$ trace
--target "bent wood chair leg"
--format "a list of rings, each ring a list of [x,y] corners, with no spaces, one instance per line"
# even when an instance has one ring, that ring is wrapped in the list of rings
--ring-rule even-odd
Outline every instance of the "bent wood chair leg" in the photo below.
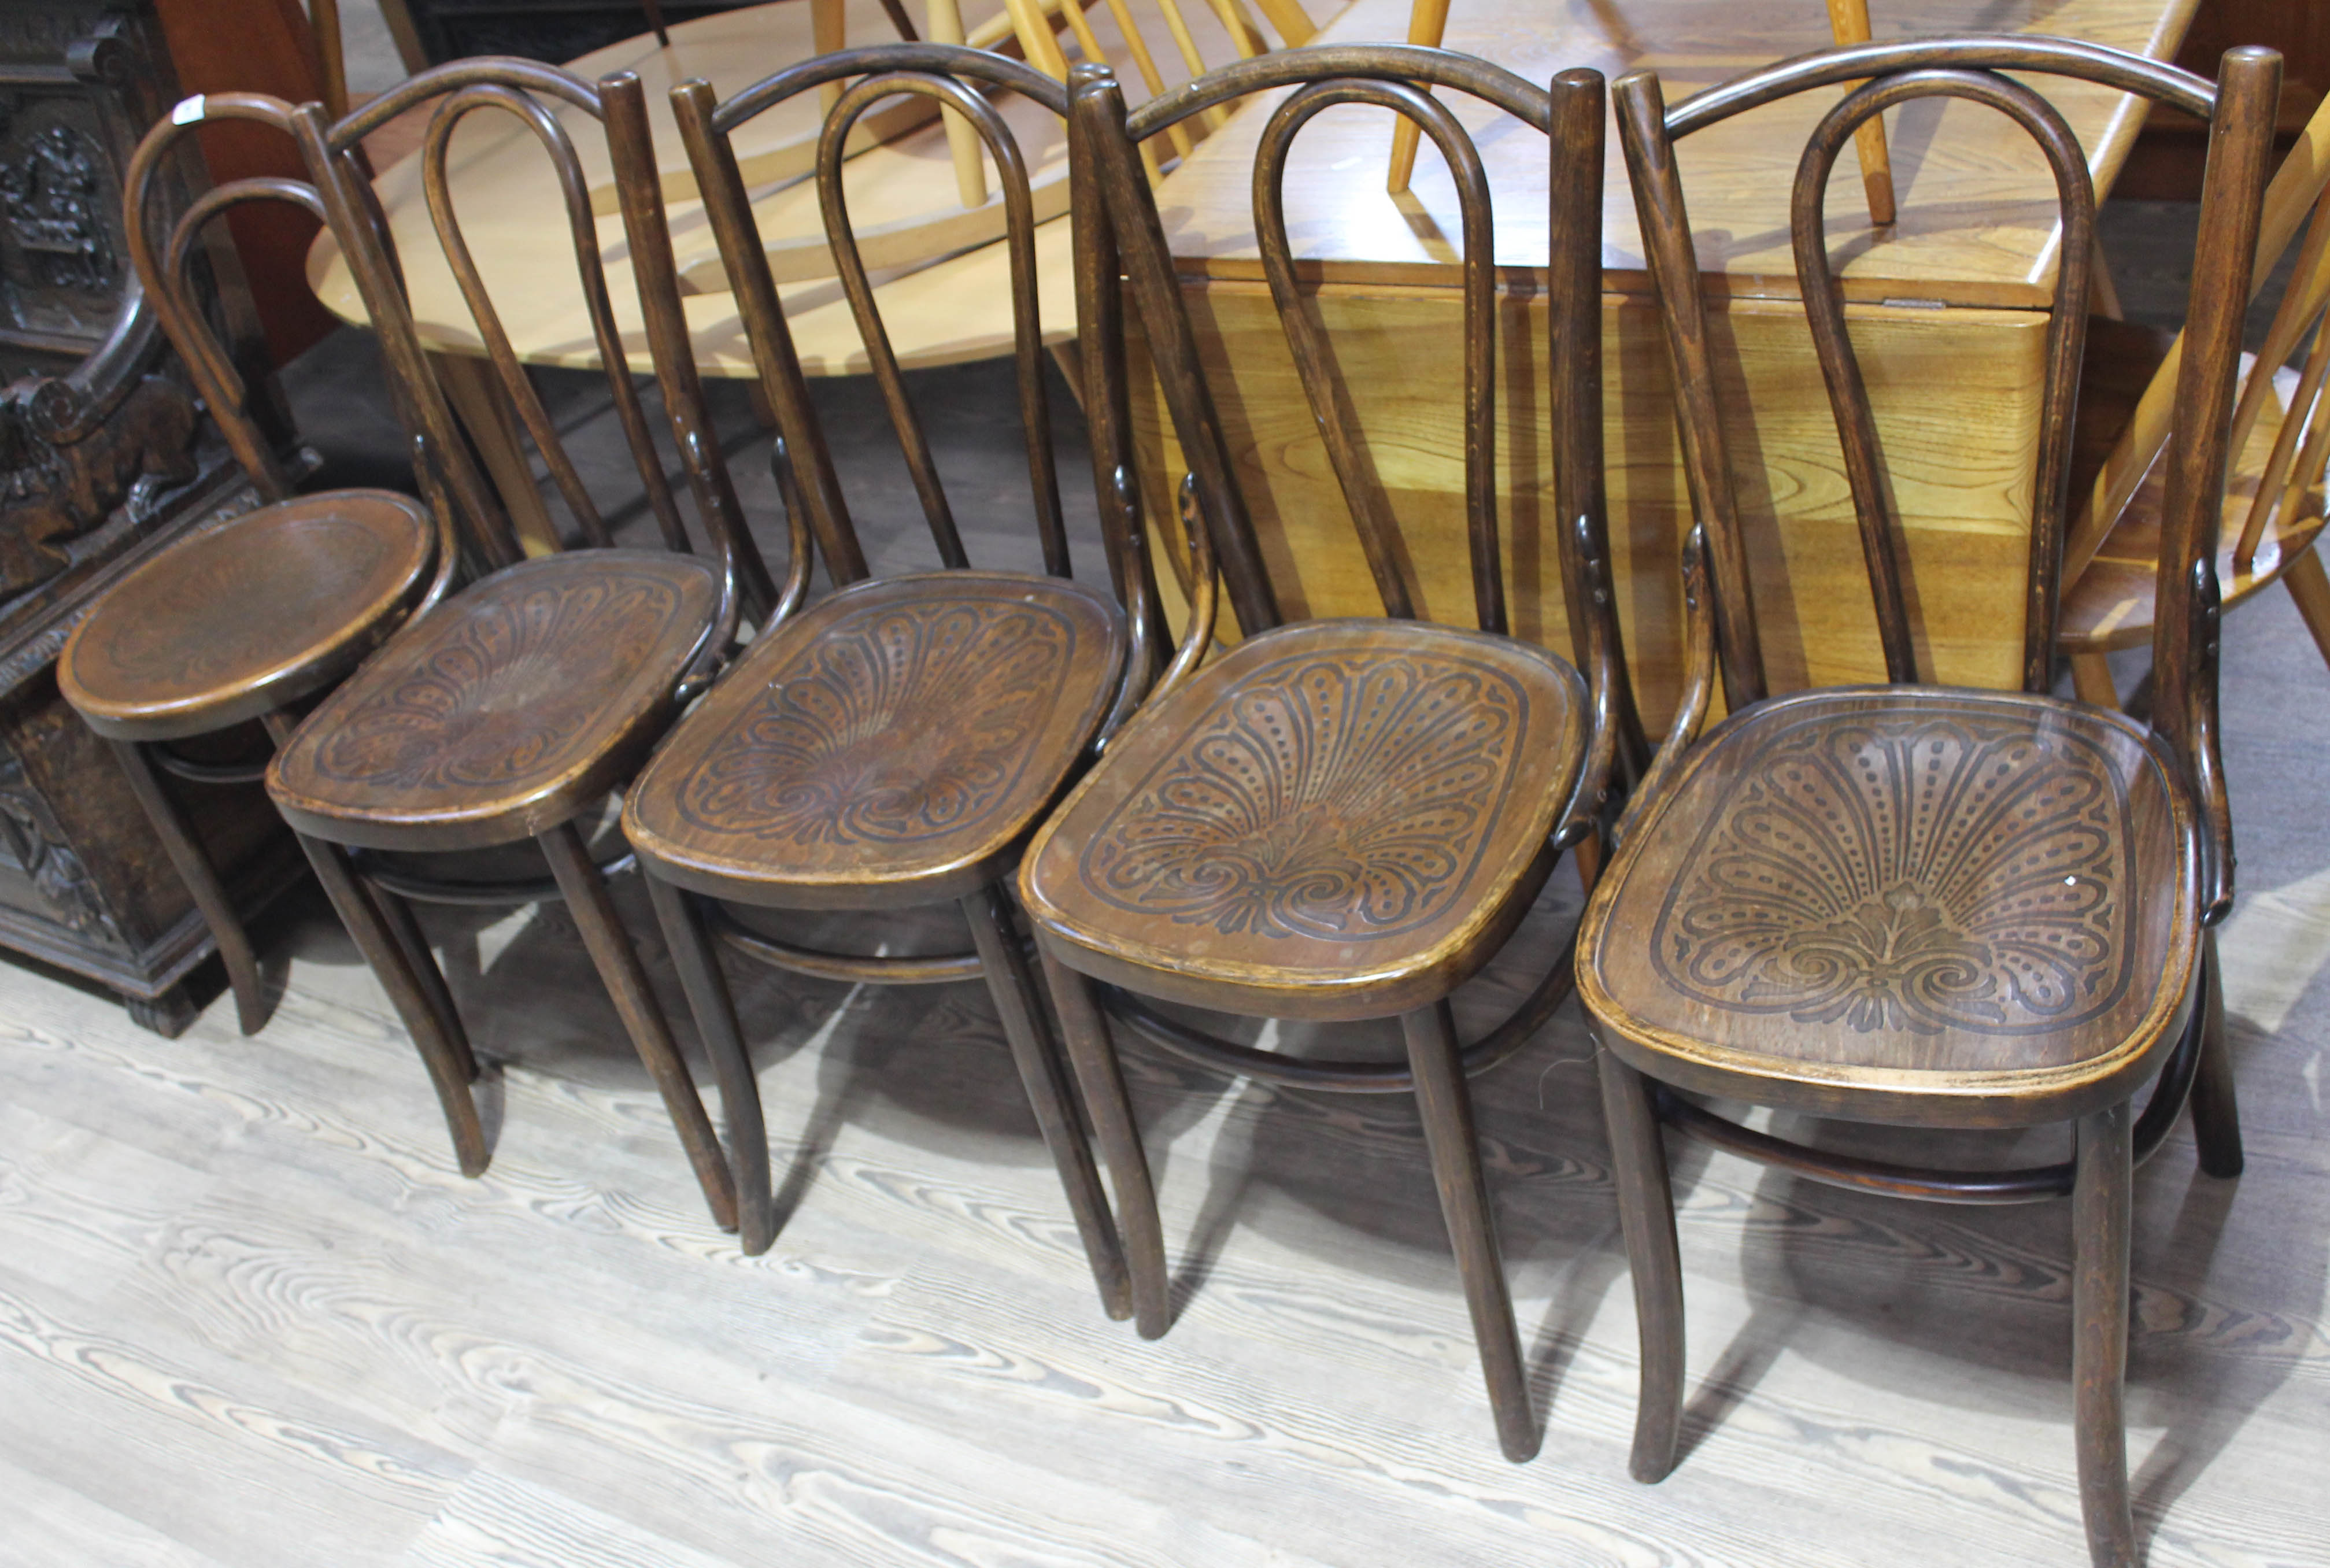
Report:
[[[1137,1332],[1145,1339],[1160,1337],[1170,1325],[1170,1289],[1155,1188],[1123,1077],[1104,1019],[1087,978],[1044,953],[1042,962],[1071,1063],[1114,1185]]]
[[[254,1034],[265,1023],[270,1012],[253,947],[217,872],[178,804],[137,743],[112,740],[109,743],[136,796],[159,837],[173,865],[204,918],[224,967],[236,1004],[240,1031],[246,1035]]]
[[[696,895],[659,879],[642,868],[641,872],[721,1091],[730,1164],[736,1191],[739,1242],[747,1256],[763,1253],[773,1241],[774,1219],[767,1136],[754,1069],[743,1037],[733,998],[708,934],[703,910]]]
[[[738,1229],[735,1186],[728,1163],[632,944],[596,866],[572,822],[536,835],[604,987],[645,1065],[655,1082],[717,1225],[725,1232]]]
[[[2132,1116],[2125,1102],[2082,1119],[2077,1128],[2076,1173],[2072,1197],[2075,1432],[2083,1516],[2095,1568],[2135,1568],[2137,1563],[2126,1473],[2123,1401],[2129,1313],[2129,1261],[2132,1178]]]
[[[1067,1069],[1060,1057],[1044,1003],[1027,964],[1006,897],[993,883],[960,901],[1028,1100],[1059,1176],[1105,1311],[1114,1320],[1132,1315],[1130,1282],[1114,1222],[1090,1148],[1073,1106]]]
[[[440,1031],[458,1059],[468,1081],[475,1082],[479,1076],[478,1064],[450,988],[409,902],[394,893],[358,873],[356,882],[373,903],[405,959],[440,1025]]]
[[[2215,930],[2203,933],[2202,972],[2204,1018],[2200,1056],[2189,1100],[2201,1169],[2211,1176],[2229,1179],[2241,1175],[2245,1165],[2233,1072],[2226,1035],[2224,1005]]]
[[[1637,1313],[1641,1375],[1630,1473],[1638,1482],[1653,1483],[1664,1478],[1675,1465],[1681,1426],[1684,1341],[1681,1276],[1669,1175],[1650,1082],[1597,1042],[1597,1067],[1613,1162],[1613,1171]]]
[[[640,872],[679,978],[720,1087],[720,1110],[729,1129],[729,1168],[736,1180],[736,1240],[748,1256],[761,1256],[776,1238],[776,1213],[769,1183],[769,1129],[760,1114],[760,1082],[736,1016],[736,999],[730,991],[696,895],[670,884],[640,865]]]
[[[2300,554],[2286,570],[2281,581],[2287,585],[2325,663],[2330,663],[2330,574],[2326,574],[2317,550],[2310,549]]]
[[[1401,1019],[1434,1178],[1466,1296],[1502,1451],[1511,1462],[1525,1462],[1537,1453],[1540,1439],[1531,1413],[1526,1377],[1510,1294],[1501,1258],[1477,1145],[1476,1129],[1451,1012],[1445,999],[1404,1015]]]
[[[480,1176],[488,1166],[490,1152],[471,1088],[476,1066],[465,1042],[448,1037],[423,980],[414,971],[403,949],[339,845],[297,834],[302,848],[340,919],[402,1018],[429,1072],[445,1116],[462,1175]]]

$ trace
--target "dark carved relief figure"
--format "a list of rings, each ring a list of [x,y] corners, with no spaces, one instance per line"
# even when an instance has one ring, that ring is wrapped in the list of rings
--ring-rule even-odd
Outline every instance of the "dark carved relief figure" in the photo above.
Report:
[[[162,376],[147,374],[132,383],[107,416],[91,420],[68,383],[51,377],[26,377],[0,393],[0,601],[57,576],[71,562],[63,543],[102,524],[126,501],[135,521],[153,515],[163,492],[194,479],[198,470],[193,449],[197,421],[195,406],[185,392]]]
[[[91,139],[65,125],[50,125],[22,139],[0,165],[0,202],[5,202],[5,233],[12,280],[21,287],[97,292],[112,288],[117,278],[116,255],[101,213],[109,202],[110,166]]]

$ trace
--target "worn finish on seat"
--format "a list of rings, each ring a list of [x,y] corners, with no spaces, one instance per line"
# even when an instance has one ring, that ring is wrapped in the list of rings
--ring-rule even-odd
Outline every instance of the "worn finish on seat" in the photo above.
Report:
[[[2049,1120],[2126,1097],[2157,1066],[2147,1055],[2190,999],[2197,853],[2189,809],[2156,743],[2129,721],[2086,706],[2016,694],[1873,689],[1802,694],[1754,706],[1711,734],[1631,832],[1639,849],[1615,863],[1580,936],[1580,992],[1609,1047],[1677,1086],[1730,1095],[1750,1080],[1756,1102],[1819,1114],[1952,1126],[2020,1123],[2041,1103]]]
[[[523,562],[477,583],[424,618],[317,707],[270,767],[268,784],[278,807],[298,831],[361,847],[459,850],[506,843],[560,824],[621,782],[665,727],[679,677],[702,649],[722,588],[714,564],[662,552],[608,551],[563,554]]]
[[[246,721],[333,684],[400,624],[420,594],[435,553],[434,524],[425,508],[407,496],[386,491],[338,491],[278,503],[191,537],[118,581],[74,630],[58,661],[59,685],[94,731],[117,740],[157,741],[202,734]]]
[[[1353,1019],[1390,1015],[1442,997],[1494,953],[1552,865],[1548,842],[1579,779],[1589,724],[1585,681],[1573,667],[1526,644],[1428,624],[1351,620],[1302,623],[1253,637],[1145,712],[1037,836],[1021,878],[1023,902],[1052,948],[1087,974],[1167,999],[1279,1016]]]
[[[839,591],[762,637],[662,748],[626,796],[624,828],[634,848],[660,877],[702,893],[744,897],[736,883],[757,885],[789,907],[884,908],[964,897],[1009,869],[1032,825],[1057,795],[1070,765],[1098,730],[1123,671],[1127,640],[1122,612],[1101,593],[1065,580],[963,571],[866,581]]]
[[[1632,1473],[1656,1482],[1677,1462],[1684,1393],[1682,1275],[1661,1122],[1812,1179],[1928,1201],[1989,1204],[2070,1196],[2075,1442],[2087,1543],[2098,1568],[2136,1568],[2122,1403],[2127,1338],[2133,1170],[2189,1108],[2204,1172],[2238,1175],[2241,1147],[2209,927],[2231,907],[2231,834],[2216,735],[2217,555],[2243,314],[2259,235],[2280,61],[2267,50],[2228,52],[2217,83],[2097,45],[1970,37],[1864,45],[1783,62],[1666,108],[1656,76],[1638,71],[1616,87],[1620,128],[1666,338],[1697,524],[1683,558],[1691,629],[1685,701],[1617,831],[1619,847],[1581,925],[1578,984],[1592,1025],[1643,1348]],[[2061,220],[2025,584],[2022,693],[1973,692],[1920,684],[1893,485],[1827,251],[1824,194],[1843,144],[1887,109],[1939,97],[1988,105],[2022,127],[2052,169]],[[1674,144],[1692,132],[1776,99],[1847,90],[1811,133],[1790,197],[1798,285],[1843,453],[1890,685],[1770,695],[1716,381],[1719,370]],[[2162,469],[2150,723],[2051,697],[2094,233],[2094,198],[2083,149],[2024,74],[2099,81],[2211,119],[2211,147],[2188,313]],[[1738,1121],[1686,1093],[1863,1122],[1972,1129],[2068,1123],[2070,1159],[2022,1169],[1933,1168],[1833,1152]],[[1719,663],[1731,717],[1700,738]]]

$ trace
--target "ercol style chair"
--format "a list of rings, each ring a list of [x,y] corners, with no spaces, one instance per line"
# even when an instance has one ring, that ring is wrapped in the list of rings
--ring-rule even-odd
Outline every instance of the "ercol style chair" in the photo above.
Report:
[[[715,106],[707,83],[682,84],[674,102],[788,460],[790,511],[810,526],[838,590],[804,611],[774,620],[661,747],[626,798],[623,826],[646,875],[702,1032],[727,1056],[743,1058],[738,1019],[707,936],[715,931],[737,951],[794,972],[891,985],[985,978],[1079,1229],[1104,1306],[1119,1318],[1131,1310],[1117,1232],[1073,1101],[1074,1086],[1022,946],[1006,885],[1025,841],[1090,751],[1118,727],[1156,674],[1154,584],[1137,515],[1111,509],[1113,476],[1132,471],[1121,385],[1096,404],[1094,458],[1115,596],[1072,580],[1051,439],[1027,165],[990,93],[1014,93],[1064,114],[1062,86],[1018,61],[957,46],[876,46],[804,62]],[[972,570],[862,260],[841,180],[842,153],[857,117],[901,92],[933,98],[977,128],[1009,205],[1014,355],[1035,524],[1047,575]],[[804,380],[729,140],[757,114],[830,81],[848,81],[823,126],[818,176],[835,259],[943,571],[872,580]],[[881,958],[807,949],[744,929],[720,902],[776,909],[883,911],[956,902],[971,927],[971,950],[936,958]],[[773,1226],[766,1152],[747,1078],[728,1099],[746,1250],[766,1247]],[[1076,283],[1086,323],[1110,321],[1113,299],[1087,265]],[[1186,668],[1211,637],[1210,617],[1198,619],[1173,666]],[[1098,243],[1088,197],[1076,218],[1086,244]]]
[[[478,1072],[446,985],[403,900],[408,896],[497,903],[564,896],[596,968],[663,1097],[716,1222],[734,1227],[734,1195],[727,1163],[577,824],[624,784],[683,704],[708,684],[735,635],[742,583],[772,607],[799,599],[807,566],[798,562],[781,598],[769,590],[716,449],[683,332],[657,306],[670,296],[671,250],[654,181],[623,180],[622,234],[639,282],[672,434],[714,555],[693,554],[620,340],[586,189],[570,136],[552,103],[603,125],[618,168],[650,167],[644,99],[635,77],[613,75],[595,85],[527,61],[476,59],[422,72],[333,126],[311,106],[289,116],[403,398],[488,571],[408,627],[297,725],[270,714],[279,742],[267,787],[427,1059],[465,1173],[482,1171],[489,1153],[470,1087]],[[627,445],[667,549],[618,548],[546,411],[511,351],[488,284],[470,260],[446,170],[455,127],[480,109],[516,115],[540,140],[566,201],[572,251]],[[403,285],[422,264],[450,266],[498,382],[589,547],[525,559],[433,377]],[[354,155],[364,136],[393,115],[434,102],[421,151],[438,256],[397,255]],[[549,863],[549,882],[519,884],[419,879],[375,858],[379,852],[473,851],[532,838]]]
[[[2324,476],[2330,460],[2330,400],[2321,396],[2330,365],[2330,115],[2329,105],[2318,110],[2268,186],[2251,287],[2262,290],[2279,259],[2296,243],[2294,275],[2274,315],[2262,351],[2245,368],[2230,438],[2228,485],[2213,552],[2223,610],[2230,611],[2278,581],[2287,586],[2325,661],[2330,661],[2330,581],[2315,547],[2325,524]],[[2059,647],[2070,659],[2079,696],[2106,706],[2119,703],[2105,656],[2108,652],[2147,645],[2155,634],[2154,586],[2160,553],[2165,476],[2158,460],[2167,446],[2183,354],[2179,342],[2157,329],[2098,319],[2091,324],[2081,391],[2081,428],[2111,407],[2126,420],[2097,470],[2069,535]],[[2314,335],[2302,370],[2287,364],[2309,330]]]
[[[1598,384],[1603,80],[1592,71],[1563,72],[1548,91],[1484,62],[1429,50],[1388,45],[1312,49],[1242,62],[1150,102],[1129,118],[1115,81],[1095,71],[1072,90],[1075,143],[1104,194],[1130,290],[1246,640],[1212,664],[1160,687],[1031,844],[1019,881],[1075,1067],[1115,1184],[1141,1333],[1154,1337],[1169,1327],[1168,1277],[1154,1188],[1103,1011],[1103,996],[1144,1034],[1194,1059],[1278,1085],[1418,1095],[1432,1168],[1460,1266],[1503,1451],[1522,1460],[1539,1443],[1474,1136],[1465,1077],[1511,1054],[1568,992],[1567,946],[1514,1015],[1468,1048],[1457,1042],[1447,997],[1504,945],[1565,848],[1596,837],[1619,741],[1616,624],[1604,571]],[[1332,354],[1295,279],[1282,188],[1288,148],[1314,115],[1339,104],[1375,105],[1417,120],[1454,174],[1462,207],[1465,314],[1462,388],[1476,631],[1416,620],[1386,495],[1338,415]],[[1294,87],[1268,114],[1254,175],[1255,231],[1287,339],[1385,605],[1386,619],[1280,623],[1136,146],[1187,118],[1251,93]],[[1508,638],[1494,486],[1497,364],[1491,196],[1473,138],[1427,85],[1472,96],[1549,137],[1553,241],[1549,356],[1564,577],[1586,675],[1553,654]],[[1407,1064],[1299,1059],[1218,1039],[1154,1011],[1142,997],[1257,1016],[1321,1020],[1400,1019]]]
[[[251,384],[210,327],[189,274],[213,219],[244,202],[287,202],[323,217],[323,199],[310,184],[281,178],[244,178],[216,186],[173,218],[157,211],[157,176],[185,152],[180,140],[204,120],[251,119],[288,131],[287,105],[257,95],[224,94],[188,99],[142,139],[128,171],[124,206],[126,238],[147,301],[185,363],[212,419],[246,474],[260,506],[188,537],[120,580],[75,628],[58,659],[59,686],[92,730],[108,740],[208,928],[223,962],[245,1034],[261,1026],[269,1010],[253,947],[183,804],[161,773],[212,783],[257,781],[265,760],[242,767],[190,760],[170,744],[226,731],[329,689],[412,615],[443,595],[459,555],[450,512],[387,490],[352,490],[297,496],[298,472],[257,416],[265,390]]]
[[[2240,1152],[2209,929],[2231,906],[2232,866],[2216,740],[2214,541],[2238,352],[2279,71],[2269,51],[2230,52],[2218,85],[2138,56],[2063,40],[1983,38],[1870,45],[1781,63],[1665,109],[1656,77],[1638,71],[1617,84],[1618,118],[1668,342],[1697,526],[1685,564],[1695,588],[1686,704],[1619,827],[1620,848],[1590,900],[1578,940],[1579,988],[1595,1032],[1643,1355],[1633,1474],[1654,1482],[1675,1462],[1682,1381],[1681,1282],[1660,1119],[1738,1153],[1840,1186],[1951,1203],[2072,1197],[2077,1459],[2090,1546],[2098,1564],[2134,1563],[2122,1425],[2132,1161],[2157,1146],[2189,1099],[2204,1171],[2236,1174]],[[1989,106],[2021,124],[2046,155],[2060,198],[2061,231],[2034,491],[2022,692],[1975,691],[1918,685],[1888,472],[1825,247],[1823,205],[1834,158],[1858,125],[1889,107],[1935,96]],[[1855,501],[1890,685],[1767,695],[1704,304],[1673,145],[1696,130],[1791,94],[1863,82],[1818,122],[1793,186],[1797,270]],[[2051,106],[2006,71],[2098,82],[2212,118],[2212,147],[2163,507],[2152,723],[2047,694],[2095,209],[2085,156]],[[1687,1094],[1864,1123],[1967,1130],[2070,1123],[2071,1158],[2022,1170],[1940,1170],[1825,1153],[1719,1117]],[[1731,716],[1700,737],[1719,663]],[[2130,1101],[2154,1084],[2140,1119]]]

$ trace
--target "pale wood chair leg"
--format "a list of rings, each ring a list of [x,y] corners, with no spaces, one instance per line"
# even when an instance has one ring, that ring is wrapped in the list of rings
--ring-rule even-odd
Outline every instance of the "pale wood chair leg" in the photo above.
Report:
[[[2241,1175],[2245,1165],[2233,1072],[2226,1036],[2225,1017],[2216,932],[2212,929],[2203,935],[2202,973],[2204,1019],[2201,1053],[2189,1100],[2201,1169],[2211,1176],[2229,1179]]]
[[[1392,149],[1388,172],[1387,191],[1394,196],[1408,190],[1422,131],[1417,123],[1402,115],[1396,119]],[[1407,39],[1408,43],[1437,48],[1443,41],[1451,0],[1413,0]]]
[[[772,1244],[775,1229],[767,1136],[754,1069],[742,1034],[733,998],[708,932],[697,895],[666,883],[642,867],[641,873],[721,1091],[729,1161],[736,1190],[739,1243],[745,1255],[760,1255]]]
[[[110,740],[109,744],[128,780],[209,930],[225,969],[235,1002],[240,1030],[245,1035],[254,1034],[266,1022],[270,1011],[254,949],[216,869],[178,804],[139,743]]]
[[[2070,660],[2076,694],[2080,701],[2098,707],[2117,711],[2120,705],[2118,694],[2105,655],[2098,653],[2071,654]]]
[[[729,1165],[636,952],[598,869],[572,822],[536,835],[596,969],[642,1062],[655,1081],[716,1224],[725,1232],[738,1229],[736,1190]]]
[[[1613,1171],[1638,1318],[1641,1374],[1630,1472],[1638,1482],[1657,1483],[1673,1469],[1679,1448],[1685,1349],[1681,1274],[1668,1168],[1650,1082],[1604,1047],[1597,1047],[1597,1067],[1612,1156]]]
[[[846,15],[845,0],[810,0],[812,41],[815,52],[819,55],[838,52],[846,47]],[[837,81],[824,84],[819,89],[820,114],[829,113],[840,98],[844,84]]]
[[[1855,132],[1856,152],[1860,161],[1866,201],[1872,224],[1884,227],[1896,222],[1896,195],[1890,170],[1890,154],[1880,114],[1864,122]],[[1827,0],[1833,43],[1840,46],[1867,42],[1871,36],[1866,0]]]
[[[443,393],[471,439],[507,514],[521,547],[528,556],[556,553],[559,547],[554,524],[538,487],[509,403],[488,359],[476,355],[440,352],[428,357]]]
[[[1026,961],[1009,902],[992,883],[961,902],[1028,1101],[1058,1174],[1105,1312],[1115,1320],[1130,1317],[1133,1309],[1127,1268],[1104,1188],[1074,1105],[1069,1071],[1059,1052],[1045,1004]]]
[[[1128,1269],[1135,1327],[1143,1338],[1160,1338],[1171,1324],[1170,1286],[1155,1189],[1122,1072],[1089,979],[1044,953],[1042,965],[1071,1063],[1112,1178]]]
[[[981,140],[970,120],[950,108],[942,112],[958,189],[959,203],[967,209],[983,206],[989,198]],[[962,45],[966,35],[957,0],[928,0],[925,23],[930,42]]]
[[[2072,1202],[2075,1431],[2082,1507],[2092,1561],[2097,1568],[2136,1568],[2138,1562],[2131,1516],[2126,1459],[2123,1398],[2128,1335],[2130,1219],[2132,1201],[2132,1119],[2126,1102],[2082,1119],[2079,1124]]]
[[[1435,1181],[1463,1281],[1502,1452],[1513,1463],[1534,1458],[1541,1440],[1530,1406],[1526,1373],[1479,1155],[1476,1129],[1453,1019],[1445,999],[1402,1015],[1401,1021]]]
[[[477,1066],[465,1041],[448,1037],[425,986],[339,845],[298,835],[299,842],[342,922],[396,1009],[422,1059],[443,1110],[461,1174],[473,1177],[482,1174],[490,1161],[490,1149],[471,1088]]]
[[[2325,663],[2330,663],[2330,575],[2326,575],[2317,550],[2310,549],[2299,555],[2286,570],[2281,579],[2290,592]]]

